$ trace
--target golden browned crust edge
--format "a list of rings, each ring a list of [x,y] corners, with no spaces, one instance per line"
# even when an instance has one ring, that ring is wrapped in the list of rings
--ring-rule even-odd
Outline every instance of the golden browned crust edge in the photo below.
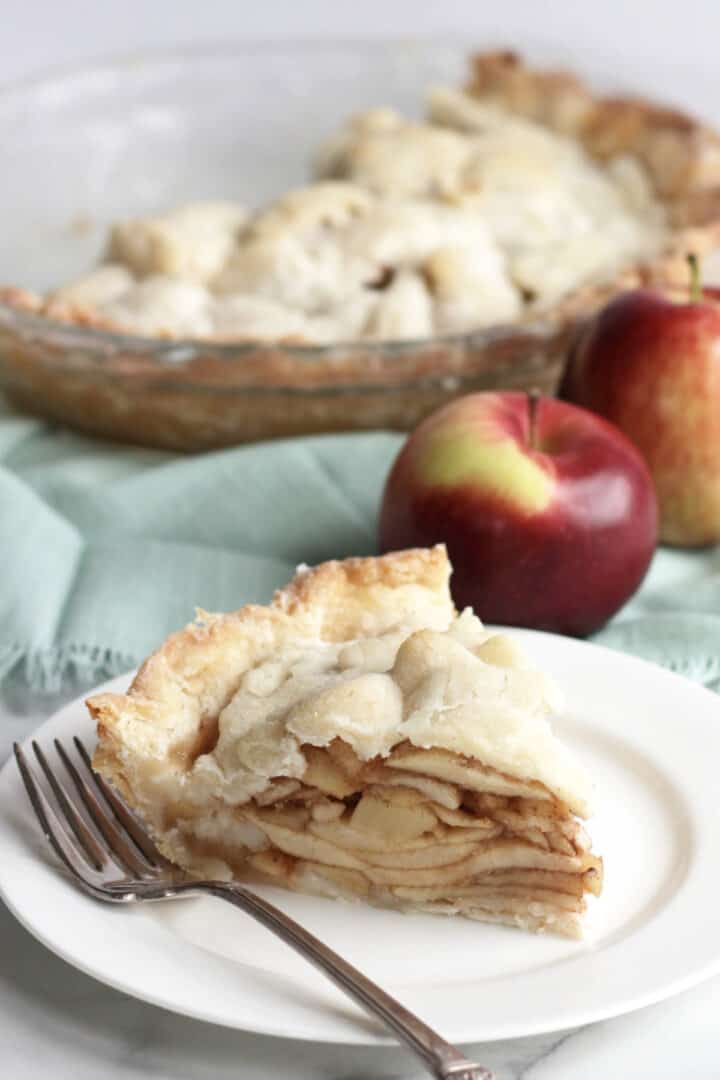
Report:
[[[376,557],[361,557],[327,561],[315,567],[300,567],[290,584],[275,592],[271,607],[292,615],[318,608],[331,617],[323,619],[323,637],[332,640],[341,640],[352,635],[361,628],[362,610],[356,609],[353,603],[356,593],[360,598],[367,588],[379,585],[389,589],[404,585],[414,585],[439,593],[446,587],[449,571],[447,552],[444,543],[430,548],[409,549]]]
[[[99,314],[97,309],[87,305],[58,299],[52,296],[44,296],[31,290],[16,286],[0,286],[0,303],[20,313],[33,314],[55,323],[110,333],[126,337],[154,342],[178,340],[178,335],[170,329],[157,330],[150,335],[139,335],[128,329],[126,325]],[[208,335],[199,340],[208,345],[258,345],[296,347],[302,346],[316,348],[321,347],[298,334],[286,334],[266,343],[249,336]]]
[[[493,102],[579,140],[591,155],[602,161],[629,152],[644,164],[663,202],[681,204],[691,195],[699,192],[720,191],[720,133],[681,111],[639,98],[604,97],[594,94],[587,84],[569,71],[532,68],[513,51],[480,52],[471,58],[471,77],[465,89],[473,96]],[[702,223],[692,216],[684,216],[681,223]],[[720,217],[720,207],[715,205],[713,219]]]

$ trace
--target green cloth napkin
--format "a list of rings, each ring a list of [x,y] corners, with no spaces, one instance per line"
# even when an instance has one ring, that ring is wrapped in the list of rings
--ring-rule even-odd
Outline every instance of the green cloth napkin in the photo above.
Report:
[[[267,601],[273,589],[287,581],[296,565],[375,551],[377,509],[386,474],[403,437],[385,432],[307,437],[188,457],[97,442],[11,412],[0,403],[0,681],[12,675],[36,688],[55,692],[68,679],[88,685],[132,667],[172,630],[192,619],[196,604],[208,610],[230,610],[250,601]],[[720,548],[693,554],[660,551],[640,593],[595,640],[656,661],[720,690]]]

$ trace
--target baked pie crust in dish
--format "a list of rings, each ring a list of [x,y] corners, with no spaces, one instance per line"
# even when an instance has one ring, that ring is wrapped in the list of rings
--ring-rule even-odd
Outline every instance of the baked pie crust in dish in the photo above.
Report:
[[[472,79],[466,89],[431,88],[424,122],[409,121],[391,108],[377,108],[353,117],[316,152],[315,182],[289,192],[256,212],[228,201],[191,204],[156,216],[119,222],[111,228],[105,263],[81,279],[60,287],[37,304],[50,317],[93,323],[126,333],[187,339],[287,341],[323,345],[359,340],[390,341],[426,339],[514,322],[551,308],[579,289],[606,286],[630,267],[672,255],[677,235],[709,210],[695,198],[719,178],[720,146],[716,138],[683,118],[644,104],[596,100],[573,77],[528,71],[509,53],[476,56]]]
[[[253,213],[234,203],[196,204],[113,226],[104,265],[44,297],[14,287],[0,292],[0,375],[12,398],[24,407],[121,439],[192,450],[303,432],[386,427],[406,429],[459,392],[500,387],[555,389],[577,323],[619,289],[656,281],[686,283],[685,254],[714,246],[720,237],[720,136],[680,113],[640,101],[599,98],[570,73],[533,70],[510,52],[476,55],[465,89],[436,89],[429,94],[426,121],[413,122],[385,107],[352,118],[315,153],[314,182]]]
[[[589,815],[592,793],[588,778],[553,732],[546,716],[560,704],[555,684],[528,664],[511,637],[484,629],[471,611],[455,612],[448,588],[450,567],[444,547],[303,567],[268,607],[250,606],[228,615],[199,614],[197,622],[172,637],[144,663],[126,695],[100,694],[87,701],[100,736],[93,765],[143,817],[164,855],[197,877],[271,882],[298,891],[410,911],[463,915],[478,920],[579,937],[587,895],[601,892],[602,863],[578,819]]]

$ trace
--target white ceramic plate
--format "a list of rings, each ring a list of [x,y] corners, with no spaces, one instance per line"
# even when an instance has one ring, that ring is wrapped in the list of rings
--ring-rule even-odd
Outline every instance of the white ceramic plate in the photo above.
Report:
[[[454,1042],[492,1040],[567,1028],[616,1015],[668,997],[720,971],[720,817],[717,804],[717,771],[720,758],[720,698],[655,666],[592,645],[545,634],[515,630],[536,662],[557,677],[567,694],[568,712],[556,725],[558,732],[585,762],[596,779],[602,810],[590,824],[596,848],[606,859],[606,888],[593,909],[588,940],[581,943],[454,919],[404,915],[264,889],[265,894],[369,974]],[[178,1012],[225,1025],[271,1034],[332,1042],[378,1043],[386,1037],[319,974],[262,928],[221,901],[200,899],[126,910],[95,903],[76,890],[61,873],[34,821],[13,762],[0,773],[0,894],[22,923],[44,944],[78,968],[123,991]],[[41,742],[78,733],[92,740],[91,727],[79,701],[60,711],[36,732]],[[127,677],[111,684],[121,690]]]

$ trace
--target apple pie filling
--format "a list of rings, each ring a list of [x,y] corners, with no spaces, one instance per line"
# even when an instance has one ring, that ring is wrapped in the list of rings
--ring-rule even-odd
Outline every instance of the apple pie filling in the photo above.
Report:
[[[302,747],[308,763],[303,781],[275,778],[264,792],[238,808],[219,803],[198,820],[191,809],[178,810],[163,824],[175,832],[187,866],[201,876],[265,880],[298,891],[345,899],[358,899],[381,906],[465,916],[578,936],[587,893],[598,894],[602,876],[600,860],[590,852],[589,837],[564,804],[537,789],[445,751],[414,751],[409,743],[399,745],[387,758],[363,762],[347,744],[337,738],[325,748]],[[462,776],[462,783],[439,778]]]
[[[589,785],[584,775],[552,731],[546,714],[559,703],[556,687],[525,660],[510,637],[487,631],[471,612],[454,613],[447,588],[449,568],[443,548],[304,569],[268,608],[246,608],[232,616],[209,616],[171,640],[145,665],[128,695],[99,695],[88,702],[101,736],[94,764],[146,819],[162,851],[190,873],[208,878],[270,881],[291,889],[401,909],[461,915],[578,936],[587,895],[601,891],[602,865],[577,817],[589,813]]]

